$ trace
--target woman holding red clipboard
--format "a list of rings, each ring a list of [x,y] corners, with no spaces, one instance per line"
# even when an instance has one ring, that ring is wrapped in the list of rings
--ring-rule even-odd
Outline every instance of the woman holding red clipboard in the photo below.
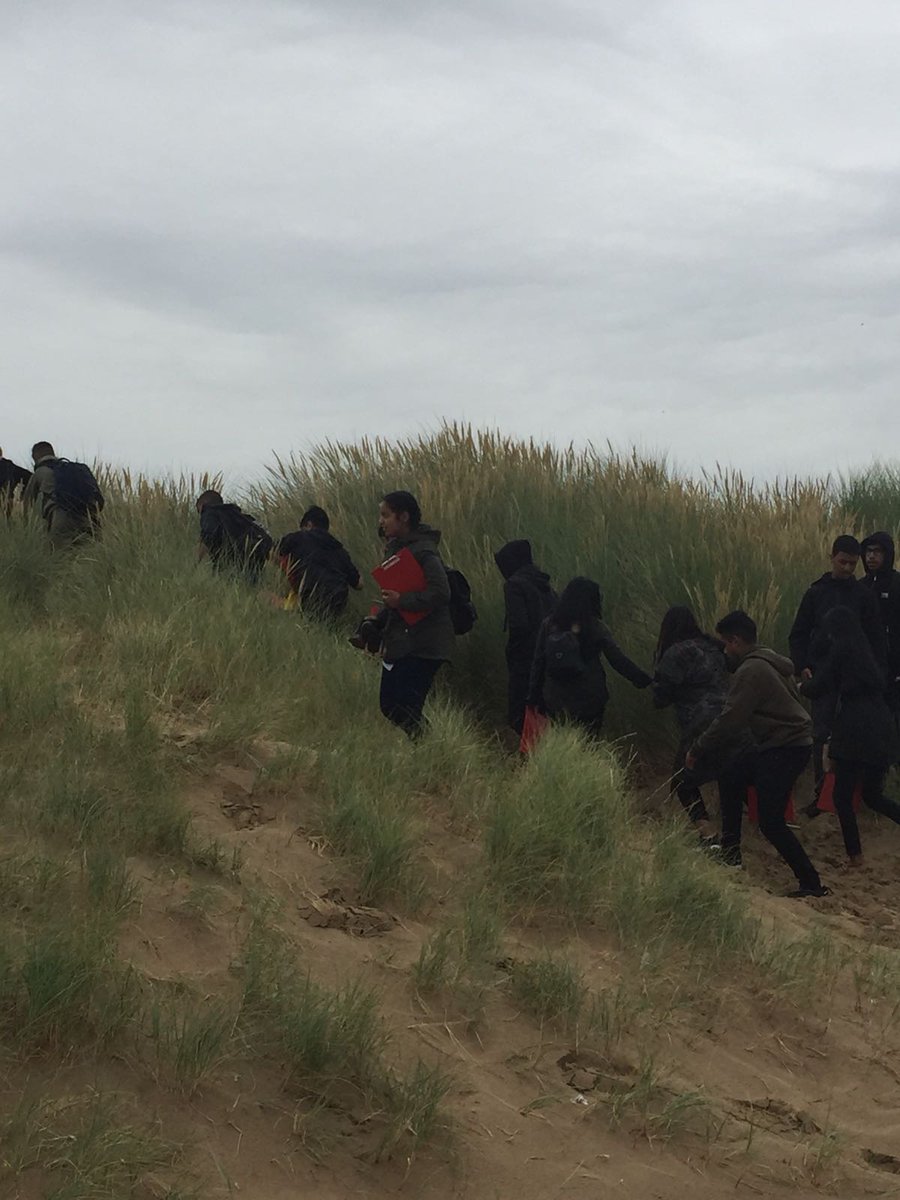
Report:
[[[380,587],[383,609],[376,619],[383,630],[382,652],[383,660],[380,700],[382,714],[413,738],[422,732],[424,705],[440,666],[452,658],[455,636],[450,610],[450,588],[445,568],[437,549],[442,533],[422,522],[419,503],[409,492],[395,491],[383,496],[379,513],[388,559],[371,573]]]
[[[900,805],[883,794],[888,766],[897,760],[900,749],[892,713],[886,699],[886,676],[876,659],[856,613],[845,607],[834,607],[822,621],[822,635],[827,644],[827,655],[808,680],[801,684],[802,695],[813,699],[822,694],[838,696],[829,749],[834,771],[833,803],[840,822],[849,865],[856,867],[863,865],[862,849],[853,800],[855,790],[860,787],[862,800],[868,807],[900,825]]]

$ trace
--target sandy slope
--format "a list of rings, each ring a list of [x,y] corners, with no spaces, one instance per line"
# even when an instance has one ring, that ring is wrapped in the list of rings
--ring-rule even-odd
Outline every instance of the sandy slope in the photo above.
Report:
[[[443,1062],[456,1081],[448,1107],[453,1122],[445,1143],[415,1158],[373,1165],[366,1157],[372,1145],[367,1127],[337,1113],[311,1119],[284,1090],[277,1063],[232,1062],[189,1101],[149,1084],[139,1099],[174,1135],[196,1139],[195,1165],[211,1194],[265,1200],[409,1195],[423,1198],[459,1196],[482,1200],[550,1200],[555,1197],[706,1198],[821,1194],[822,1188],[842,1197],[900,1195],[900,1161],[871,1165],[871,1155],[900,1155],[900,1059],[893,1001],[859,1007],[848,980],[804,1012],[786,1000],[760,993],[749,975],[640,1024],[606,1059],[586,1057],[581,1064],[599,1071],[597,1087],[581,1094],[570,1083],[574,1044],[516,1011],[499,986],[476,1033],[458,1013],[413,995],[409,970],[432,927],[452,902],[452,875],[474,859],[475,849],[431,816],[427,847],[445,894],[420,920],[399,919],[377,937],[312,926],[300,913],[308,899],[338,885],[352,901],[352,882],[344,865],[304,831],[312,827],[304,799],[269,793],[252,776],[226,771],[190,781],[185,789],[198,826],[243,853],[243,884],[258,882],[284,901],[282,924],[315,977],[328,981],[360,976],[378,988],[399,1055]],[[240,886],[213,876],[191,880],[161,877],[155,864],[134,863],[145,900],[125,934],[123,948],[139,968],[158,978],[187,980],[211,996],[232,986],[242,902]],[[900,945],[900,910],[895,867],[900,831],[863,819],[871,866],[858,876],[838,873],[840,834],[828,816],[801,831],[836,895],[810,906],[778,898],[790,880],[755,832],[747,838],[746,870],[735,876],[735,886],[749,888],[760,913],[800,929],[817,915],[848,940]],[[509,932],[509,955],[530,954],[566,940],[592,988],[612,985],[629,966],[602,931],[586,928],[577,935],[539,924]],[[645,1058],[651,1055],[664,1083],[663,1099],[699,1091],[706,1104],[666,1133],[629,1110],[613,1130],[607,1096],[633,1087]]]

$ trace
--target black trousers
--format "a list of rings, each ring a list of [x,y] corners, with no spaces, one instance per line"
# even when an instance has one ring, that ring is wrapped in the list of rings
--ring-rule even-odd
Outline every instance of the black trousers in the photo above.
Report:
[[[676,795],[692,822],[709,821],[709,816],[700,789],[693,774],[685,768],[685,757],[691,743],[680,744],[675,757],[671,780],[671,791]]]
[[[402,729],[412,738],[419,736],[423,728],[423,709],[435,677],[442,663],[438,660],[426,659],[409,655],[391,664],[383,664],[380,692],[380,705],[383,716]]]
[[[838,696],[832,692],[815,698],[811,702],[811,712],[813,723],[813,766],[816,798],[820,794],[825,776],[824,757],[824,748],[830,738],[837,705]]]
[[[858,825],[853,806],[853,797],[857,784],[862,785],[862,801],[870,808],[900,825],[900,805],[884,795],[884,783],[887,773],[886,768],[864,763],[841,759],[834,762],[835,782],[833,798],[836,812],[840,822],[846,852],[851,858],[861,854],[861,845]]]
[[[821,885],[820,877],[794,833],[787,826],[785,811],[791,791],[797,779],[809,763],[811,748],[800,746],[749,752],[731,764],[719,779],[722,814],[722,847],[725,854],[740,847],[743,810],[748,786],[756,786],[760,831],[791,869],[801,887],[816,888]]]
[[[527,697],[530,684],[531,659],[522,659],[511,657],[508,653],[507,657],[508,677],[508,724],[521,737]]]

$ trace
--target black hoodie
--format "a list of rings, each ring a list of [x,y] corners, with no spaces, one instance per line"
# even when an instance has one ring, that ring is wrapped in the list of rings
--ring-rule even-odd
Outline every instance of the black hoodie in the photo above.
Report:
[[[550,584],[550,576],[533,564],[531,545],[526,539],[510,541],[494,554],[495,561],[504,578],[505,626],[508,636],[506,651],[508,663],[519,662],[529,672],[533,660],[536,640],[542,623],[552,610],[556,602],[556,596]]]
[[[857,578],[836,579],[828,571],[809,587],[802,599],[789,635],[790,654],[798,678],[804,669],[813,669],[828,656],[828,642],[821,635],[822,622],[826,614],[836,607],[847,607],[856,613],[872,647],[877,663],[885,666],[887,662],[887,642],[877,603],[871,589]]]
[[[336,616],[345,608],[350,587],[357,587],[361,575],[341,543],[325,529],[313,528],[294,532],[283,537],[279,543],[277,553],[293,590],[297,592],[301,607],[314,607]]]
[[[893,538],[885,531],[877,531],[868,536],[861,544],[863,564],[868,546],[875,545],[883,549],[885,556],[884,566],[878,572],[871,572],[867,569],[861,583],[873,591],[879,603],[879,608],[888,643],[888,664],[891,682],[896,680],[900,674],[900,573],[894,569],[895,549]]]

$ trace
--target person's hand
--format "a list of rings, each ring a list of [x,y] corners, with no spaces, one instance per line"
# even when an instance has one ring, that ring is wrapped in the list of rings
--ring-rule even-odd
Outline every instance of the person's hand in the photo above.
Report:
[[[801,672],[800,677],[801,681],[805,682],[810,680],[813,678],[813,674],[810,668],[804,668]]]
[[[383,604],[388,608],[393,610],[398,609],[401,595],[399,592],[385,589],[381,592]]]
[[[697,757],[693,751],[689,751],[685,757],[685,766],[688,770],[692,770],[696,767]]]

